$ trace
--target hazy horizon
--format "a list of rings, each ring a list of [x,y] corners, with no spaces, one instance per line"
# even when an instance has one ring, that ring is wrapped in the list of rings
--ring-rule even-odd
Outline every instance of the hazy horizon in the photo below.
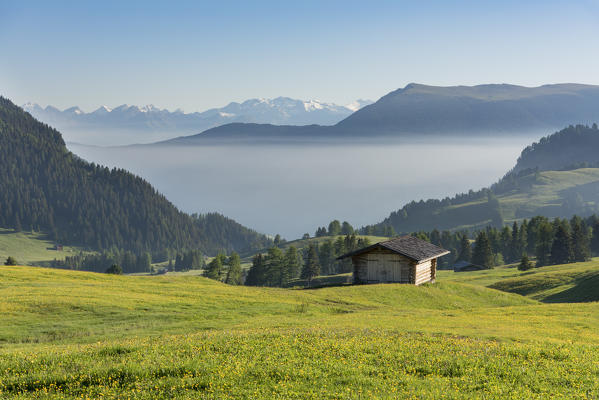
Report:
[[[287,146],[274,144],[265,146],[232,145],[188,146],[93,147],[69,144],[71,150],[86,160],[106,165],[124,168],[146,179],[181,210],[190,213],[218,212],[260,232],[273,235],[278,233],[291,240],[300,237],[305,233],[312,235],[318,226],[326,225],[333,219],[346,220],[356,227],[379,222],[391,212],[400,208],[407,202],[446,197],[491,185],[512,168],[523,148],[539,137],[520,136],[507,139],[461,138],[430,144],[423,141],[388,142],[357,144],[324,143]],[[423,154],[436,162],[429,164],[418,162]]]

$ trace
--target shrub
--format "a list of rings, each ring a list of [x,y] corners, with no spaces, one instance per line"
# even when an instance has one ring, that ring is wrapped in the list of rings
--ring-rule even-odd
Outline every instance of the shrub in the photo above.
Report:
[[[123,270],[122,269],[119,265],[115,264],[114,264],[106,270],[105,273],[110,274],[122,275],[123,274]]]
[[[10,256],[6,259],[5,264],[5,265],[9,266],[13,266],[17,265],[17,261],[14,257]]]
[[[527,256],[528,255],[524,255],[521,259],[521,261],[518,267],[519,270],[524,271],[532,269],[533,266],[532,265]]]

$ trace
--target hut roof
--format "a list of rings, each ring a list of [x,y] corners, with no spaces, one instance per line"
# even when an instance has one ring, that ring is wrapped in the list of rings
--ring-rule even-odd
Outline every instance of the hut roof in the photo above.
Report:
[[[386,249],[411,259],[418,262],[424,261],[442,256],[450,253],[449,251],[413,236],[408,235],[385,241],[374,244],[343,255],[337,258],[340,259],[369,252],[376,249]]]

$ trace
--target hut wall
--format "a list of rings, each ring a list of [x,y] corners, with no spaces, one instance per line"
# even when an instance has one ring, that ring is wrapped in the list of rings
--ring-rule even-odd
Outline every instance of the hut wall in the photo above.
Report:
[[[353,275],[354,283],[358,284],[363,283],[368,283],[367,276],[368,254],[360,254],[362,255],[352,256],[352,262],[354,270]]]
[[[413,263],[410,259],[395,253],[388,250],[381,249],[372,251],[361,255],[352,257],[354,269],[354,283],[382,283],[386,282],[413,283],[414,275]]]
[[[432,268],[432,262],[433,261],[430,260],[417,264],[416,265],[415,281],[413,282],[417,285],[431,281],[433,273]]]

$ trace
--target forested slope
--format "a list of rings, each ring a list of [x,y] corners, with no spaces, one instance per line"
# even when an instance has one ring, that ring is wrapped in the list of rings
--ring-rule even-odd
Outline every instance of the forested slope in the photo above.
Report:
[[[599,166],[599,156],[596,151],[599,147],[599,129],[595,123],[591,127],[583,125],[570,126],[553,134],[543,138],[538,142],[534,143],[523,150],[514,168],[513,172],[519,172],[528,169],[551,170],[572,169],[576,167],[595,166]]]
[[[197,248],[209,253],[222,249],[243,250],[254,245],[263,246],[269,242],[266,237],[223,218],[193,218],[179,210],[146,181],[122,169],[111,169],[84,161],[68,151],[59,132],[35,119],[7,99],[0,97],[0,188],[0,227],[48,232],[59,243],[82,245],[94,249],[105,249],[113,246],[138,252],[145,251],[160,251],[164,249]]]
[[[599,146],[599,130],[596,125],[591,126],[578,125],[569,127],[544,138],[539,142],[527,147],[522,153],[515,167],[498,182],[485,189],[460,194],[442,199],[433,199],[414,201],[393,212],[380,223],[362,228],[361,234],[382,234],[387,226],[393,227],[396,232],[410,232],[422,230],[443,229],[462,229],[485,226],[489,224],[500,226],[505,222],[540,215],[551,217],[569,217],[576,214],[584,216],[599,212],[599,154],[596,150]]]

